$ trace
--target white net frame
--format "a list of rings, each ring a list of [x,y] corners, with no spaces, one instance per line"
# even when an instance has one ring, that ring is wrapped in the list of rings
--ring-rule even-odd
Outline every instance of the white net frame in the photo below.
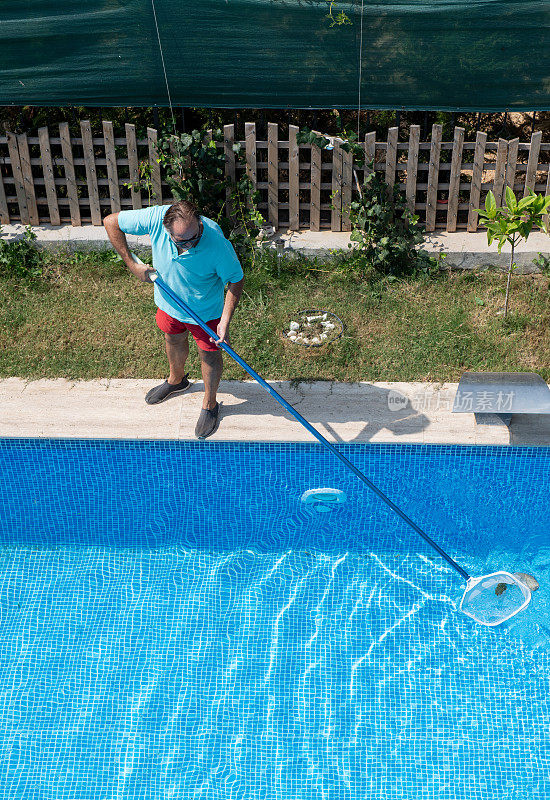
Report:
[[[468,579],[459,607],[461,612],[470,617],[480,624],[490,627],[499,625],[516,615],[528,605],[531,599],[531,589],[516,576],[508,572],[502,570],[479,577],[472,577]],[[506,594],[510,585],[518,588],[522,598],[510,604],[509,599],[510,593]],[[475,605],[481,598],[483,603],[483,596],[487,602],[486,614],[482,616],[483,608],[479,610]],[[497,590],[500,584],[505,584],[506,588],[498,594]],[[502,608],[499,609],[498,597],[503,597]],[[488,616],[492,611],[497,618],[493,619]]]

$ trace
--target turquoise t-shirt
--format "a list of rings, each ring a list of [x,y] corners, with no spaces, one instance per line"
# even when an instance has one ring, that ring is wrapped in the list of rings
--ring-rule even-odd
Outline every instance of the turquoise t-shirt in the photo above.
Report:
[[[177,249],[163,224],[164,216],[170,205],[156,205],[141,209],[122,211],[118,213],[118,226],[124,233],[134,235],[150,235],[152,249],[153,267],[170,288],[199,316],[206,322],[220,318],[224,304],[224,289],[227,283],[239,282],[243,277],[243,271],[233,246],[225,237],[219,225],[205,216],[200,217],[203,224],[203,233],[198,244],[179,255]],[[154,299],[157,306],[171,316],[183,322],[196,324],[192,318],[185,316],[181,309],[174,307],[162,294],[160,288],[154,285]]]

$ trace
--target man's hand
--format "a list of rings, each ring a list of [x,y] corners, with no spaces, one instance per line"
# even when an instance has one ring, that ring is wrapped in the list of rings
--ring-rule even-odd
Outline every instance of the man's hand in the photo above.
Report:
[[[229,337],[229,323],[222,320],[221,319],[217,326],[216,331],[218,338],[214,339],[210,336],[210,341],[218,344],[221,342],[231,346],[231,343]]]
[[[144,266],[142,273],[138,276],[141,281],[146,282],[153,282],[151,279],[151,275],[154,274],[155,270],[148,266]]]
[[[244,276],[240,281],[233,283],[229,283],[221,318],[216,330],[218,337],[215,341],[211,336],[210,341],[217,344],[221,342],[231,346],[229,335],[229,325],[232,317],[241,295],[244,283]]]

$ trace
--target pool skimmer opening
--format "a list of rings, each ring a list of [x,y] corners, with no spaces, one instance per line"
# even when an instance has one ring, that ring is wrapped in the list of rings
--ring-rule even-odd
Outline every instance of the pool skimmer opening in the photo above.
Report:
[[[321,513],[329,512],[339,505],[345,503],[347,498],[344,492],[338,489],[327,487],[311,489],[304,492],[301,497],[301,501],[307,504],[311,504],[314,510]]]

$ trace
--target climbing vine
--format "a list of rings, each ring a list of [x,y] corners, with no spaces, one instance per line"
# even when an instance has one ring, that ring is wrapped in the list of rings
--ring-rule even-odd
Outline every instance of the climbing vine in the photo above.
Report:
[[[314,144],[323,149],[332,149],[336,139],[340,149],[353,154],[354,166],[361,168],[365,167],[362,186],[354,169],[356,196],[347,208],[352,228],[349,247],[354,249],[355,258],[349,260],[348,265],[350,270],[362,275],[372,272],[395,277],[421,272],[428,273],[437,268],[438,262],[418,247],[424,240],[424,229],[419,223],[418,216],[410,212],[406,204],[403,191],[399,184],[388,186],[381,175],[375,172],[373,160],[367,165],[364,147],[358,141],[357,132],[343,128],[338,113],[336,123],[340,133],[336,138],[305,128],[300,131],[297,138],[300,143]]]

